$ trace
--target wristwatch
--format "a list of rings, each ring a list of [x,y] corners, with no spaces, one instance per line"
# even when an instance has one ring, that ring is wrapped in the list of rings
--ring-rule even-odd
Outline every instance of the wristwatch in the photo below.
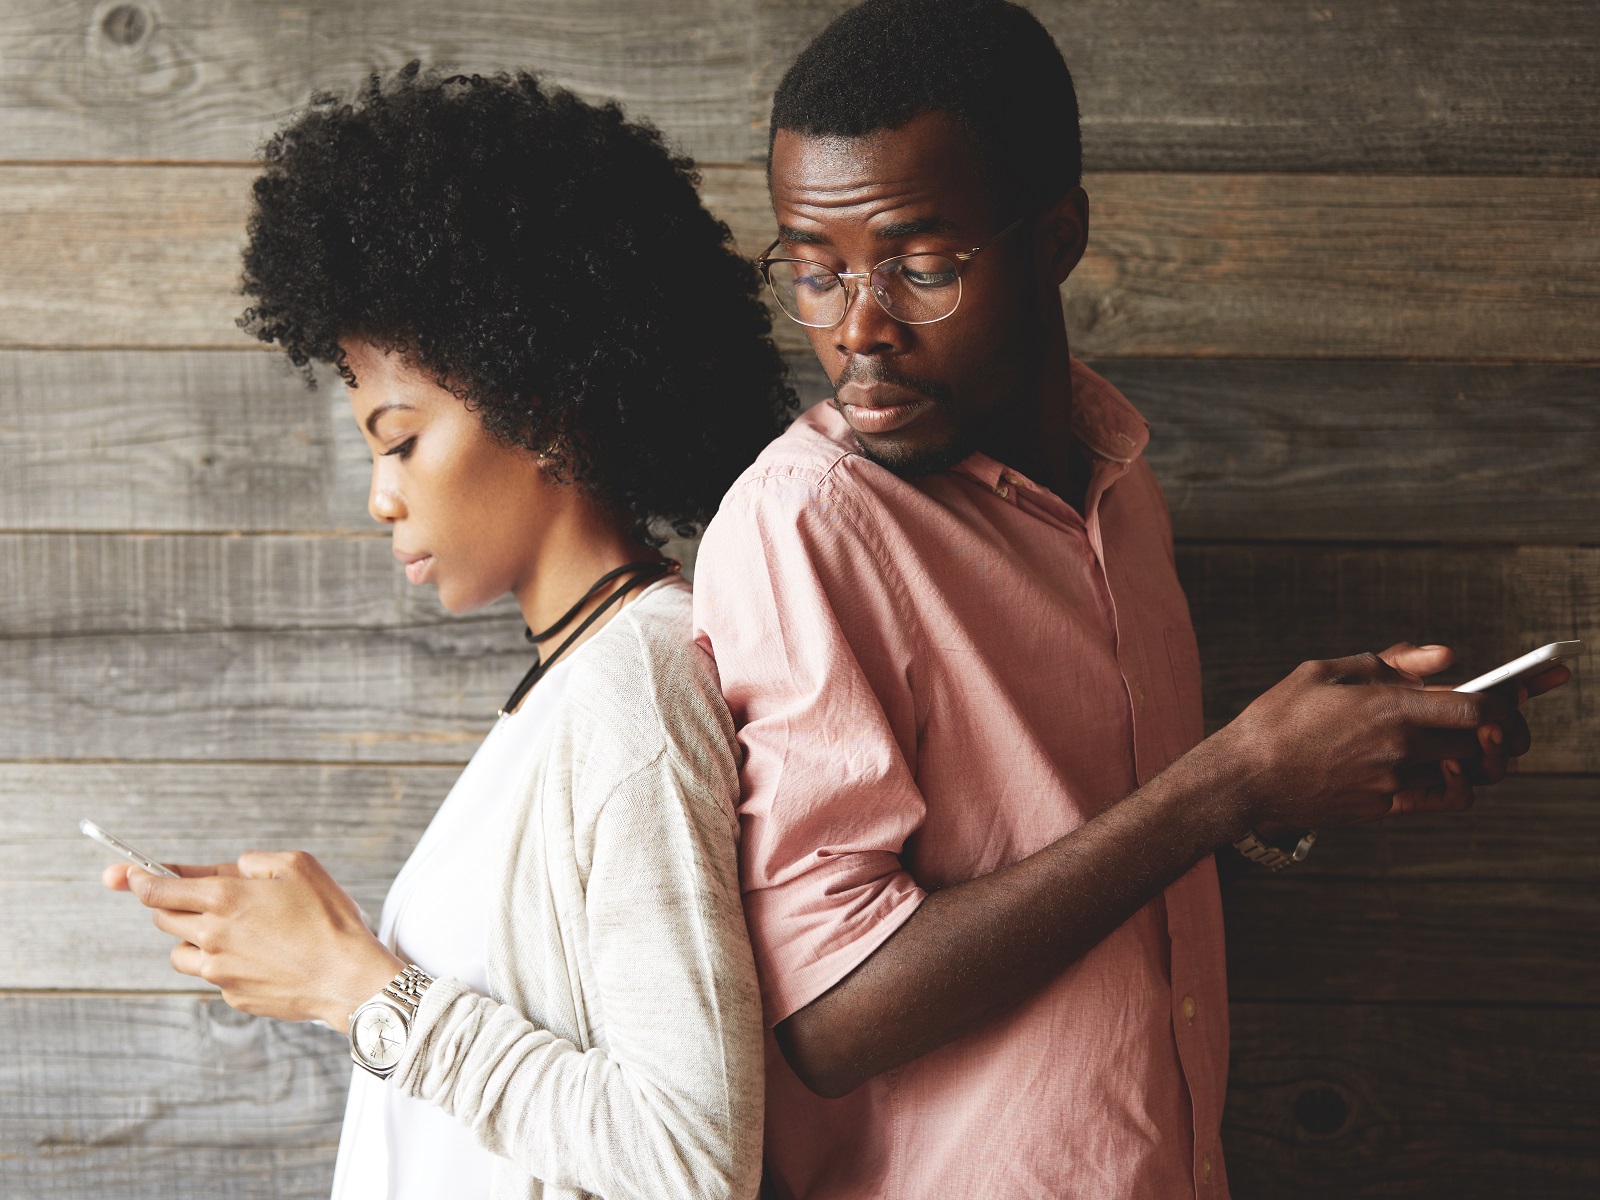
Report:
[[[1248,860],[1276,871],[1305,860],[1317,837],[1317,832],[1313,829],[1301,837],[1292,851],[1284,851],[1264,842],[1253,831],[1233,844],[1235,850]]]
[[[380,1079],[386,1079],[395,1071],[405,1050],[411,1025],[425,992],[435,980],[413,964],[406,967],[378,994],[357,1008],[350,1018],[349,1033],[352,1061]]]

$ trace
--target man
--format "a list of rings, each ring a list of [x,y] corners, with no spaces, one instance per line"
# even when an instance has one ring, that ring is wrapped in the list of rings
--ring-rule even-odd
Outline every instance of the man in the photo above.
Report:
[[[1124,398],[1069,355],[1058,289],[1084,252],[1088,228],[1072,81],[1050,37],[1026,12],[1000,0],[875,0],[838,18],[794,63],[775,95],[769,174],[778,238],[762,263],[778,302],[806,328],[837,397],[802,416],[737,483],[705,536],[697,566],[697,628],[717,663],[743,748],[741,874],[768,1024],[768,1183],[782,1197],[1226,1196],[1219,1132],[1228,1050],[1222,926],[1212,852],[1248,837],[1300,832],[1410,809],[1457,810],[1471,803],[1470,778],[1493,781],[1527,745],[1527,728],[1506,699],[1421,691],[1419,678],[1449,665],[1447,649],[1410,647],[1302,667],[1203,742],[1198,660],[1160,491],[1142,457],[1148,427]]]

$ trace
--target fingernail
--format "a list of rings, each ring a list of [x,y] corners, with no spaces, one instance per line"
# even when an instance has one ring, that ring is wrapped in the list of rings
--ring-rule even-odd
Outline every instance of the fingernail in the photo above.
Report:
[[[1497,725],[1491,725],[1489,728],[1489,740],[1496,745],[1502,745],[1504,741],[1504,734],[1502,729]]]
[[[1442,770],[1446,773],[1459,776],[1461,773],[1461,767],[1455,760],[1442,760],[1440,765]]]

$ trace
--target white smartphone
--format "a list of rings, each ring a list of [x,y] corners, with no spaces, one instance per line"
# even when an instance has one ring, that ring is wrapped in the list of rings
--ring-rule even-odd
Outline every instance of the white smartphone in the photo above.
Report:
[[[1511,661],[1454,689],[1459,692],[1478,693],[1504,684],[1524,681],[1580,655],[1584,649],[1584,643],[1578,639],[1551,643]]]
[[[143,869],[153,874],[170,878],[179,878],[175,873],[147,855],[108,833],[88,819],[81,819],[79,823],[80,831],[86,836]]]

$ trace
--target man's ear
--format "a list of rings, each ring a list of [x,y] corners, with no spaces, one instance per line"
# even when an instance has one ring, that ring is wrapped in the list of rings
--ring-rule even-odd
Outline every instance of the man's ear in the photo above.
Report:
[[[1080,186],[1068,190],[1059,200],[1041,212],[1038,227],[1039,244],[1044,255],[1043,264],[1056,286],[1063,284],[1082,259],[1086,249],[1089,226],[1089,207],[1086,191]]]

